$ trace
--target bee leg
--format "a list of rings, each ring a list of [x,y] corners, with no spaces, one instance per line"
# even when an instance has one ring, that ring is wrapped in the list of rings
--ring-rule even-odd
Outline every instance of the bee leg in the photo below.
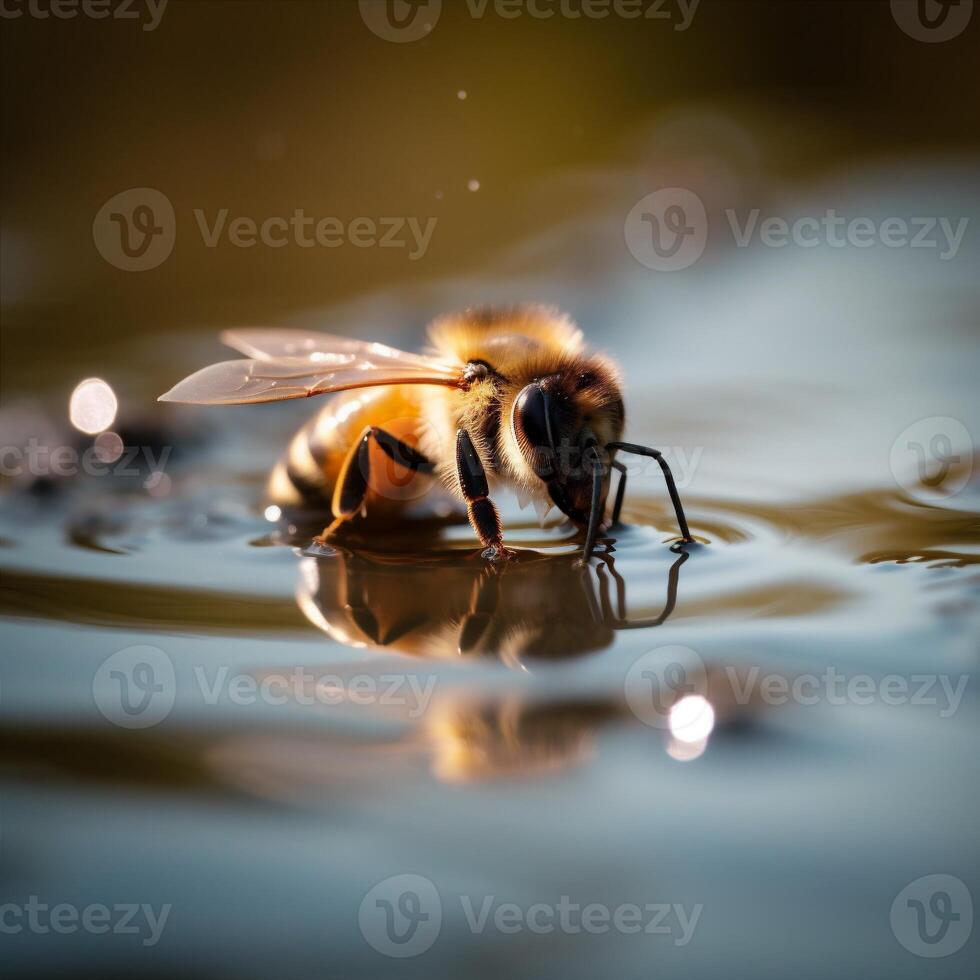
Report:
[[[488,631],[499,603],[500,587],[499,577],[496,573],[485,571],[480,579],[474,583],[469,610],[461,623],[458,642],[458,652],[463,655],[473,652]]]
[[[670,469],[661,452],[651,448],[629,443],[614,442],[605,446],[608,451],[616,450],[636,455],[640,455],[653,458],[658,462],[663,472],[668,491],[672,502],[684,542],[693,543],[679,495]]]
[[[331,507],[335,519],[314,541],[318,544],[325,544],[342,525],[352,519],[362,508],[369,488],[370,470],[370,447],[372,440],[394,461],[412,471],[430,473],[434,471],[434,466],[429,459],[412,447],[380,428],[368,426],[347,455],[337,480]]]
[[[618,482],[617,491],[612,514],[612,525],[619,525],[621,512],[624,500],[627,478],[627,469],[625,465],[618,461],[612,461],[611,466],[620,473],[620,478]]]
[[[602,492],[607,470],[596,447],[592,446],[585,453],[592,470],[592,494],[590,504],[589,520],[583,554],[582,562],[588,562],[592,556],[595,547],[595,543],[602,517]]]
[[[499,515],[494,504],[489,498],[489,489],[483,464],[466,429],[459,429],[457,433],[456,462],[459,485],[466,501],[469,520],[485,548],[482,556],[491,561],[504,560],[512,554],[503,546]]]

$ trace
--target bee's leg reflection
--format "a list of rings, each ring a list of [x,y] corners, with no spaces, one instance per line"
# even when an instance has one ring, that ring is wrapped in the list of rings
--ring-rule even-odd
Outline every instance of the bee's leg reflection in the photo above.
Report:
[[[625,589],[625,581],[615,568],[615,561],[611,555],[602,555],[602,560],[596,567],[596,572],[599,582],[599,593],[603,618],[606,623],[616,630],[649,628],[662,625],[672,613],[676,605],[680,568],[690,555],[680,550],[668,573],[667,594],[665,606],[656,618],[630,621],[627,617]],[[616,584],[616,612],[612,610],[609,593],[609,581],[605,573],[604,568],[609,569],[609,576]]]
[[[373,439],[390,459],[412,472],[434,473],[434,464],[420,452],[382,429],[371,426],[365,429],[346,457],[337,481],[331,507],[335,520],[314,540],[318,544],[325,544],[340,527],[357,515],[364,505],[370,482],[370,446]]]
[[[500,592],[500,575],[490,570],[475,581],[471,595],[470,608],[461,623],[458,644],[458,653],[463,654],[472,653],[488,631],[499,604]]]
[[[340,602],[353,624],[373,643],[379,646],[388,646],[429,621],[429,616],[423,613],[411,614],[399,619],[384,629],[373,609],[368,583],[370,578],[370,567],[355,555],[347,554],[346,560],[341,563],[342,575],[339,594]],[[384,616],[384,604],[380,605]]]

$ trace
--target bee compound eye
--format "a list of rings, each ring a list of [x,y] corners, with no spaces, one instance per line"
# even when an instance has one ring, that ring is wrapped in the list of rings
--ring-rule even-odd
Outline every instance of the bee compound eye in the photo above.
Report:
[[[548,478],[553,474],[556,452],[556,435],[558,431],[558,422],[552,398],[539,383],[532,383],[524,388],[516,398],[513,416],[515,432],[539,477]]]

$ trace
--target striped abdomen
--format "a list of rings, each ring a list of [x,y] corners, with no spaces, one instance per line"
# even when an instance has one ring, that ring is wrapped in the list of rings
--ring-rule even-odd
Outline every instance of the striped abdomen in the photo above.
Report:
[[[348,391],[336,395],[293,437],[287,450],[272,472],[267,487],[268,500],[281,507],[329,510],[339,474],[347,457],[367,427],[376,425],[412,446],[417,446],[423,426],[421,395],[418,386],[389,386]],[[431,486],[431,477],[409,473],[390,459],[376,446],[371,446],[371,470],[366,510],[373,514],[391,514],[402,510],[407,502],[417,499]]]

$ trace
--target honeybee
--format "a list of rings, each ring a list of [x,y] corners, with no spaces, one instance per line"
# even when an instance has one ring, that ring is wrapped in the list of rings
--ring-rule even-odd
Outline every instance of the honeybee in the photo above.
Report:
[[[618,452],[655,458],[662,470],[684,542],[693,541],[670,469],[659,450],[621,441],[625,419],[621,379],[614,363],[586,347],[582,333],[567,316],[552,308],[530,305],[505,309],[481,308],[439,318],[429,328],[431,353],[408,353],[386,346],[297,329],[244,329],[223,332],[222,341],[248,358],[213,364],[191,375],[161,397],[160,401],[212,405],[252,404],[341,392],[298,432],[269,480],[269,501],[284,508],[330,506],[335,520],[314,541],[323,545],[360,514],[366,520],[404,516],[405,506],[439,480],[465,504],[469,520],[483,547],[482,557],[496,563],[513,555],[504,544],[498,511],[490,496],[492,485],[508,485],[534,503],[556,507],[585,532],[583,554],[589,560],[604,522],[613,469],[620,473],[611,521],[619,521],[626,484],[626,467],[615,458]]]

